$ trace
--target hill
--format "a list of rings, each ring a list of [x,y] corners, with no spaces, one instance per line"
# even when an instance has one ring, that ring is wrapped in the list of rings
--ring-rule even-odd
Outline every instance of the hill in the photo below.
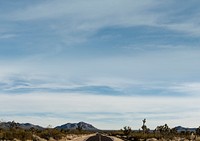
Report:
[[[39,130],[43,130],[44,128],[38,125],[36,125],[28,123],[17,123],[13,121],[12,122],[8,121],[10,122],[0,122],[0,129],[4,129],[17,128],[21,128],[27,130],[32,128],[35,129]]]
[[[196,128],[188,128],[180,126],[178,126],[174,128],[178,131],[176,132],[186,132],[187,131],[192,132],[196,132]]]
[[[62,129],[67,130],[71,130],[81,128],[83,130],[95,131],[98,130],[97,128],[90,124],[84,122],[80,122],[78,123],[67,123],[60,126],[55,127],[55,129],[60,129],[61,130]]]

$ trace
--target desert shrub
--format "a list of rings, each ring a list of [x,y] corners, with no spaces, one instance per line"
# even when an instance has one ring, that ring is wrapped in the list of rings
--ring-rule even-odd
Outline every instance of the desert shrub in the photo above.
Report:
[[[3,136],[2,139],[5,140],[14,140],[13,133],[8,131],[4,131],[6,132],[3,132]]]
[[[52,137],[56,140],[60,139],[64,136],[63,135],[59,130],[53,129],[52,129],[50,133],[51,133],[51,137]]]
[[[32,133],[30,131],[26,131],[22,129],[17,129],[13,130],[13,129],[11,130],[5,130],[1,131],[0,135],[0,139],[3,140],[14,140],[15,138],[23,141],[28,140],[32,140],[33,136],[32,138]]]
[[[61,139],[64,135],[62,132],[56,129],[45,129],[45,130],[38,132],[37,135],[42,138],[49,140],[50,138],[54,138],[56,140]]]
[[[42,130],[44,131],[39,131],[41,132],[37,133],[38,136],[47,140],[49,140],[51,136],[50,135],[49,131],[47,130]]]
[[[33,136],[32,138],[32,133],[29,131],[24,130],[20,129],[21,130],[15,130],[17,131],[13,132],[13,137],[15,138],[23,141],[28,140],[32,140]]]

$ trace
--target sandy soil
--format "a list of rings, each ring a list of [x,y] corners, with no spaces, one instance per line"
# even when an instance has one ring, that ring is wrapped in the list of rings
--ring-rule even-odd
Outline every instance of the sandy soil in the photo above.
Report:
[[[58,141],[84,141],[88,138],[95,135],[96,134],[92,134],[90,135],[69,135],[66,137]]]

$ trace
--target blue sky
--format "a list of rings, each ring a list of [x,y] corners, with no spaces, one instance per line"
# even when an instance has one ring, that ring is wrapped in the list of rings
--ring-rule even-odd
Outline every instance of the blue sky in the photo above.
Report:
[[[133,129],[140,129],[143,118],[147,118],[147,126],[153,129],[158,125],[167,123],[172,127],[177,125],[181,125],[189,127],[196,127],[200,125],[198,118],[200,115],[200,107],[198,103],[200,88],[200,40],[200,28],[199,23],[200,9],[198,6],[200,2],[196,0],[166,0],[162,1],[154,0],[143,1],[121,0],[103,0],[99,1],[95,0],[76,1],[62,0],[57,1],[49,0],[22,0],[18,1],[0,1],[0,115],[1,120],[15,120],[19,122],[30,122],[44,126],[53,125],[59,125],[68,122],[74,122],[83,121],[91,123],[101,129],[119,129],[126,125],[133,127]]]

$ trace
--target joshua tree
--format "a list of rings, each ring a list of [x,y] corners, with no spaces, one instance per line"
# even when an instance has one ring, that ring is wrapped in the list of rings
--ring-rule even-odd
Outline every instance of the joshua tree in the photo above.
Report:
[[[15,129],[19,126],[18,125],[15,121],[11,121],[13,122],[10,122],[10,129]]]
[[[154,129],[160,133],[160,134],[164,135],[168,135],[170,132],[171,131],[167,124],[159,126],[156,127],[158,128]]]
[[[147,133],[149,130],[145,124],[146,123],[146,119],[142,120],[143,124],[141,128],[142,128],[143,132],[143,133]]]
[[[124,135],[128,136],[131,132],[132,131],[131,127],[127,126],[125,126],[123,131],[124,133]]]
[[[144,126],[146,122],[146,119],[144,119],[143,121],[142,119],[143,125]]]
[[[200,135],[200,125],[196,130],[196,134],[199,135]]]

